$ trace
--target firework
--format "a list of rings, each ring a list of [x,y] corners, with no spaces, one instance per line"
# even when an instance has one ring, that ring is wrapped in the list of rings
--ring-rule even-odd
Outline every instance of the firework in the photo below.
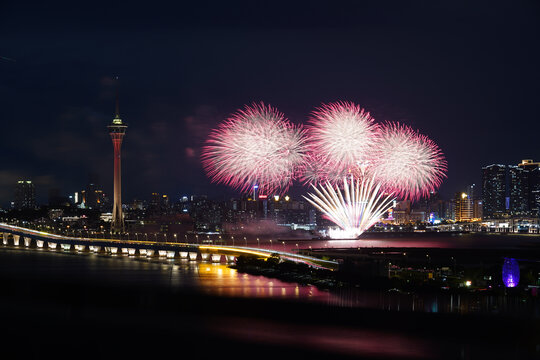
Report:
[[[309,133],[311,142],[310,149],[317,158],[319,166],[324,168],[325,179],[330,179],[348,172],[357,167],[359,163],[364,163],[370,160],[370,155],[376,143],[378,126],[370,115],[357,105],[350,102],[338,102],[329,104],[324,104],[313,112],[310,121]]]
[[[300,127],[295,127],[279,112],[274,108],[261,104],[254,104],[236,112],[211,133],[203,150],[202,158],[205,169],[212,181],[225,184],[244,192],[249,190],[257,184],[260,193],[284,192],[298,175],[299,169],[303,163],[306,151],[305,131]]]
[[[315,194],[310,193],[305,199],[322,212],[325,217],[338,225],[340,229],[331,231],[330,236],[333,238],[356,238],[373,225],[392,207],[394,198],[390,195],[384,194],[381,190],[381,185],[377,182],[373,176],[366,176],[361,179],[356,179],[351,175],[348,179],[343,177],[343,191],[337,186],[327,183],[325,185],[313,186],[316,192]]]
[[[337,171],[320,156],[313,153],[311,153],[306,157],[301,178],[305,186],[307,184],[312,185],[323,184],[327,182],[334,184],[340,183],[344,177],[351,173],[346,169],[342,169]]]
[[[371,170],[384,189],[394,192],[399,198],[415,200],[427,195],[439,187],[446,173],[446,161],[441,151],[433,141],[413,130],[409,127],[398,123],[388,123],[381,128],[376,148],[373,154],[374,163]]]

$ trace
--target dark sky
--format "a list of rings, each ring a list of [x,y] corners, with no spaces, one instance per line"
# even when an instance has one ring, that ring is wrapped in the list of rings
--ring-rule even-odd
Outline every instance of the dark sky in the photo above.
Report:
[[[3,1],[0,5],[0,81],[2,136],[0,144],[0,206],[13,199],[14,183],[22,178],[35,180],[40,201],[46,201],[49,188],[57,187],[67,194],[84,188],[90,172],[98,175],[104,191],[112,192],[112,146],[106,127],[114,115],[114,75],[121,78],[121,116],[129,126],[123,145],[123,199],[146,198],[155,190],[175,198],[184,194],[235,194],[224,187],[209,183],[198,160],[201,144],[211,128],[236,109],[254,101],[270,102],[294,122],[305,122],[311,110],[322,102],[349,100],[364,106],[378,120],[400,120],[432,138],[442,149],[448,160],[448,176],[440,190],[447,197],[479,179],[481,166],[493,163],[517,164],[522,158],[540,159],[539,133],[540,66],[540,2],[457,1],[395,2],[379,1],[319,2],[291,3],[277,1],[164,3],[157,1],[119,4],[92,2],[45,2]]]

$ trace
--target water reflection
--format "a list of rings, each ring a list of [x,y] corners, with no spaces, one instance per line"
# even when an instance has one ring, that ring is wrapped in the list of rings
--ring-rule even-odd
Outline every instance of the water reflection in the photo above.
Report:
[[[458,295],[454,294],[416,294],[397,291],[366,291],[359,288],[344,288],[332,291],[322,290],[314,286],[282,281],[278,279],[240,273],[224,264],[188,261],[180,259],[151,259],[144,257],[114,257],[104,254],[55,252],[3,247],[0,250],[0,273],[7,277],[22,276],[37,279],[53,279],[58,282],[87,281],[117,285],[124,284],[135,284],[139,286],[154,286],[181,289],[228,297],[248,297],[282,299],[323,303],[329,306],[370,308],[404,312],[450,313],[493,313],[510,314],[514,316],[527,316],[540,317],[540,304],[538,298],[524,298],[508,295],[487,295],[475,293]]]
[[[243,273],[238,273],[236,269],[229,268],[227,265],[211,263],[198,263],[192,265],[198,269],[198,279],[201,290],[209,294],[217,294],[221,296],[238,296],[262,298],[282,298],[303,300],[314,299],[317,301],[331,302],[331,298],[336,295],[320,290],[313,285],[301,286],[296,283],[284,282],[277,279],[265,278],[267,277],[250,275]]]

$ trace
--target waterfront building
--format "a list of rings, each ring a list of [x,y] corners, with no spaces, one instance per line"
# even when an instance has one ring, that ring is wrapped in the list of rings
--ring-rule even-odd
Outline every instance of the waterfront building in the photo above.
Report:
[[[519,165],[490,165],[482,168],[482,197],[483,217],[487,219],[492,219],[510,217],[538,217],[540,206],[540,163],[536,163],[529,159],[525,159]]]
[[[457,192],[454,198],[455,204],[455,221],[471,221],[474,215],[473,212],[473,201],[471,197],[472,196],[465,192]]]
[[[536,217],[540,215],[540,162],[535,162],[531,159],[525,159],[517,166],[527,171],[528,193],[528,205],[529,215]]]
[[[529,171],[521,167],[509,165],[508,167],[508,174],[507,189],[509,201],[508,211],[511,216],[525,216],[529,214],[529,202],[528,198],[529,194],[528,179]]]
[[[14,209],[35,209],[36,205],[35,192],[35,187],[31,180],[21,180],[17,182],[15,190],[15,194]]]
[[[494,164],[482,168],[482,194],[483,216],[486,218],[497,218],[502,217],[506,214],[509,207],[509,201],[507,201],[506,190],[507,179],[506,165]]]

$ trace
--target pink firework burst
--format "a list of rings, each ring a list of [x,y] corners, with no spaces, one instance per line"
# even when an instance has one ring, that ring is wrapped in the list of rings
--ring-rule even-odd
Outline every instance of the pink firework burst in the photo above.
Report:
[[[337,102],[328,104],[324,104],[313,112],[310,121],[311,125],[308,129],[311,143],[310,150],[314,155],[319,167],[323,167],[326,179],[335,177],[331,173],[341,175],[355,169],[361,164],[369,161],[378,136],[378,126],[368,112],[352,102]]]
[[[212,181],[225,184],[245,192],[249,191],[254,185],[258,186],[259,192],[269,194],[275,192],[281,193],[286,191],[298,174],[303,164],[306,151],[306,143],[305,132],[301,127],[297,127],[290,123],[281,113],[271,106],[261,103],[254,104],[236,112],[212,131],[203,150],[202,157],[204,168]]]
[[[384,188],[395,193],[399,197],[405,199],[416,200],[430,193],[439,187],[446,172],[447,163],[439,147],[430,139],[407,126],[397,123],[386,123],[380,130],[379,138],[374,156],[374,162],[371,170]]]

